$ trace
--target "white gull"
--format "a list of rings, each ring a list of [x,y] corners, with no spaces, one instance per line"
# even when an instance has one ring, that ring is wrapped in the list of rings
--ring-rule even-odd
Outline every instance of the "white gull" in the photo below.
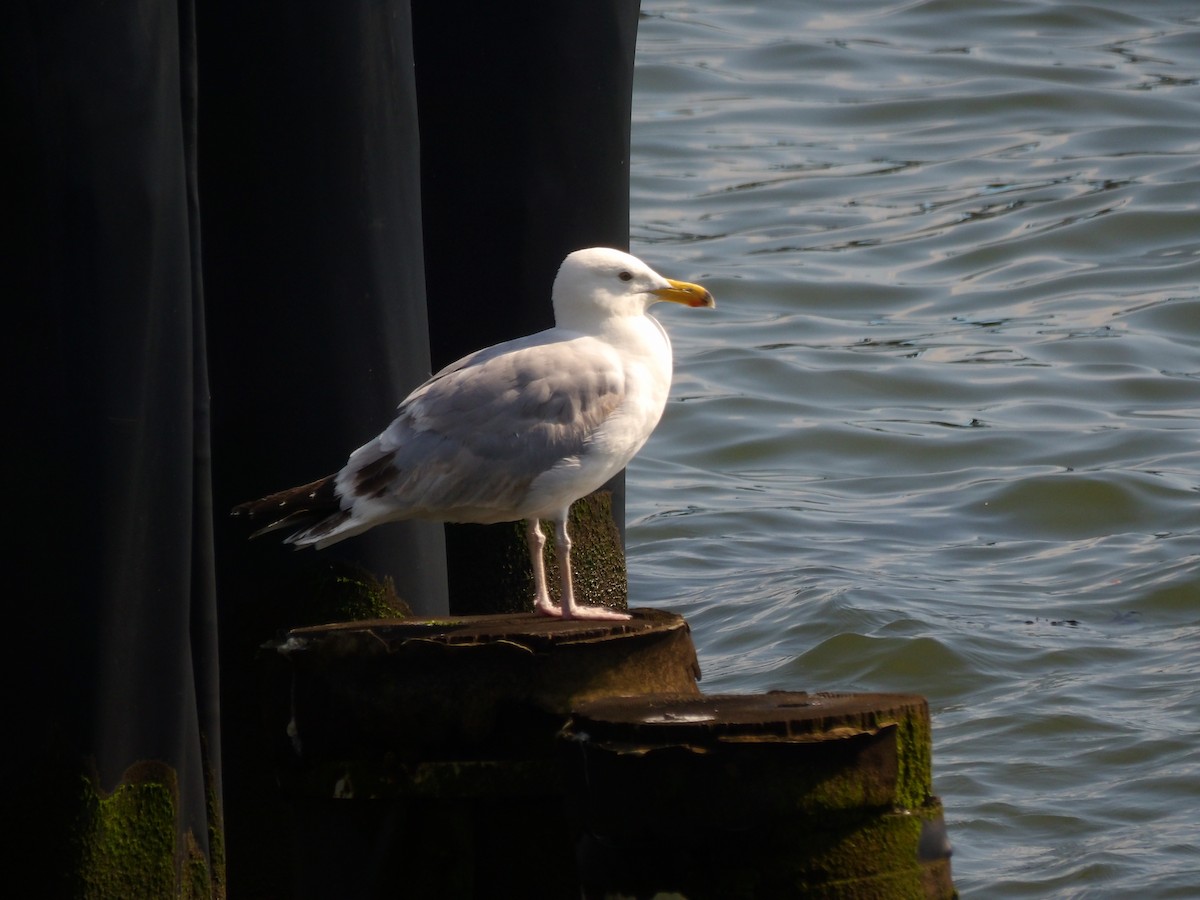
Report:
[[[552,293],[556,327],[475,352],[441,370],[414,391],[399,405],[396,418],[381,434],[352,453],[344,467],[334,475],[237,506],[232,513],[268,523],[254,534],[295,527],[286,543],[322,548],[389,521],[416,519],[485,524],[525,520],[535,588],[534,609],[541,613],[565,618],[626,619],[628,615],[600,606],[579,605],[574,597],[567,526],[568,507],[622,470],[647,440],[663,414],[672,375],[671,345],[663,328],[646,310],[662,299],[694,307],[714,307],[712,295],[700,285],[666,279],[634,256],[605,247],[571,252],[558,270]],[[544,535],[539,520],[554,521],[562,606],[549,599],[543,562]]]

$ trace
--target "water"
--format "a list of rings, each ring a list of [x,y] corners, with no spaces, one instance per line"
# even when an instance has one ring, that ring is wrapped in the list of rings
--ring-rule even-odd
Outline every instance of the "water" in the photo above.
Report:
[[[1127,2],[768,2],[644,0],[637,59],[632,166],[632,249],[670,276],[701,281],[716,293],[718,310],[658,309],[676,344],[677,378],[665,420],[629,473],[631,595],[635,603],[670,608],[690,619],[709,692],[799,689],[914,691],[929,697],[935,723],[935,789],[946,804],[957,885],[966,897],[1200,897],[1200,60],[1200,6],[1190,0]]]

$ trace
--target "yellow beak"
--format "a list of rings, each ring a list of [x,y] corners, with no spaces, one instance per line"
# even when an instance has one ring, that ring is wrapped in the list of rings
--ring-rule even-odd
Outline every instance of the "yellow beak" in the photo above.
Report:
[[[668,279],[669,287],[657,289],[650,292],[664,300],[678,303],[694,308],[698,307],[715,308],[715,300],[709,291],[700,285]]]

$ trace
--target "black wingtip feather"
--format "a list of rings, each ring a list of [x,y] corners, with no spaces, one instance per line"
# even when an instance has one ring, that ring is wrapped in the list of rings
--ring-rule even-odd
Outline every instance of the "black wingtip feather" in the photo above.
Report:
[[[335,476],[331,475],[308,484],[288,489],[257,500],[239,504],[232,508],[230,516],[252,520],[268,520],[267,524],[253,532],[254,537],[289,526],[296,527],[314,523],[341,510],[335,491]]]

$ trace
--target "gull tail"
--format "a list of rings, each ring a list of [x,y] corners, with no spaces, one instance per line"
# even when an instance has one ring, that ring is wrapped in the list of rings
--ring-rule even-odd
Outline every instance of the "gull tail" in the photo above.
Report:
[[[308,484],[281,491],[260,499],[236,505],[230,513],[235,517],[243,517],[257,523],[266,522],[251,535],[251,538],[289,527],[299,529],[283,540],[288,543],[304,546],[315,544],[323,547],[322,541],[344,524],[350,516],[350,512],[342,509],[335,487],[335,476],[331,475]]]

